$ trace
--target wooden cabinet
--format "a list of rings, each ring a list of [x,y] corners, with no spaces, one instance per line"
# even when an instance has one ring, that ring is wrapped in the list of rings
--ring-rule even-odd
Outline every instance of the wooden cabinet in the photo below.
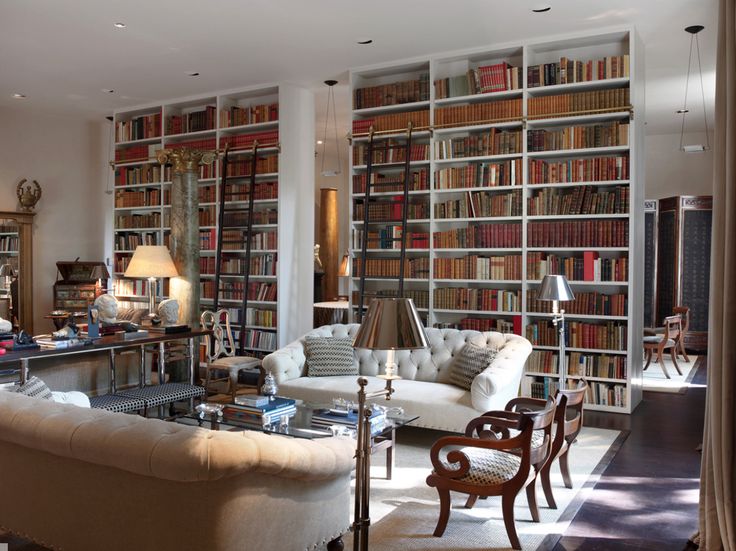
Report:
[[[712,211],[712,196],[678,196],[659,200],[657,232],[656,321],[660,323],[666,316],[671,315],[675,306],[686,306],[690,308],[690,324],[685,343],[687,348],[703,352],[707,347]]]
[[[86,312],[87,305],[93,302],[103,291],[102,279],[106,283],[109,276],[106,266],[101,262],[59,261],[57,265],[57,280],[54,284],[54,310],[63,310],[73,312]]]
[[[643,308],[644,314],[644,327],[652,328],[658,325],[655,315],[656,311],[656,283],[657,249],[657,218],[658,200],[646,200],[644,204],[645,241],[644,246],[644,304]]]

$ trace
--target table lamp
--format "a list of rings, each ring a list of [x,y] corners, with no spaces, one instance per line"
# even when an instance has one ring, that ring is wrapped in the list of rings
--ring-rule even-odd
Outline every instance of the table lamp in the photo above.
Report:
[[[97,282],[97,288],[99,291],[103,290],[107,290],[107,281],[110,276],[108,270],[104,264],[93,265],[91,273],[90,278]],[[102,280],[105,280],[105,286],[102,285]]]
[[[149,316],[155,316],[155,308],[156,288],[157,278],[169,278],[179,276],[170,254],[169,249],[165,246],[149,246],[141,245],[136,248],[128,266],[124,274],[125,277],[134,278],[147,278],[148,284],[149,312]]]
[[[559,337],[559,354],[558,361],[559,383],[560,389],[564,389],[566,385],[565,354],[565,330],[564,309],[559,309],[559,302],[564,301],[570,301],[575,299],[574,295],[565,276],[561,275],[545,275],[542,281],[537,300],[552,301],[553,324],[558,327]]]
[[[349,278],[351,275],[351,259],[349,251],[346,251],[340,263],[337,275],[339,279],[340,278]],[[337,300],[346,300],[349,298],[345,295],[339,295]],[[340,279],[337,281],[341,281]]]
[[[392,381],[400,378],[396,373],[395,351],[428,348],[429,342],[421,320],[411,299],[401,298],[376,298],[370,304],[365,317],[354,340],[353,347],[387,351],[385,374],[377,377],[387,380],[385,388],[367,393],[365,389],[369,381],[361,376],[358,380],[359,389],[358,396],[358,428],[356,458],[356,481],[354,531],[354,551],[367,551],[370,520],[369,513],[371,426],[370,422],[371,410],[366,408],[366,400],[378,397],[384,397],[389,400],[393,392]]]

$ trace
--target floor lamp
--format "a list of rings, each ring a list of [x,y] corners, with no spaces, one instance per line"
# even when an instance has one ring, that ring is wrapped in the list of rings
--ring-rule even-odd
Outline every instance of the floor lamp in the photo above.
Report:
[[[560,389],[564,389],[566,385],[565,352],[565,326],[564,309],[559,309],[559,302],[574,300],[574,295],[565,276],[561,275],[545,275],[542,281],[538,297],[538,300],[548,301],[552,301],[553,324],[558,328],[559,336],[559,356],[558,361],[559,383]]]
[[[368,400],[381,397],[389,401],[393,392],[392,381],[399,379],[395,358],[395,351],[427,348],[429,344],[423,325],[412,300],[404,298],[376,298],[371,302],[366,315],[356,336],[353,347],[374,350],[387,350],[385,374],[377,376],[387,382],[385,388],[376,391],[366,392],[367,380],[361,376],[358,380],[358,423],[357,430],[355,510],[353,527],[354,535],[353,551],[367,551],[370,521],[369,510],[370,490],[371,418],[372,410],[366,405]]]

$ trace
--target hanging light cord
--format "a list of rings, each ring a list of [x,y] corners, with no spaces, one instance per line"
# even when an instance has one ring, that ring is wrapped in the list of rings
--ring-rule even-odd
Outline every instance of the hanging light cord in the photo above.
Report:
[[[709,132],[707,120],[705,100],[703,80],[702,69],[699,47],[699,41],[696,33],[695,38],[698,61],[700,80],[702,101],[704,120],[706,140],[706,148],[710,150],[709,139]]]
[[[113,191],[110,186],[110,173],[115,171],[108,165],[111,160],[111,152],[112,136],[114,132],[114,125],[113,121],[110,121],[110,130],[108,133],[107,152],[108,150],[108,162],[104,169],[107,171],[106,184],[106,188],[105,193],[109,195],[113,193]]]
[[[693,49],[693,41],[695,42],[699,72],[704,119],[706,140],[706,149],[710,149],[709,140],[709,131],[707,121],[702,70],[701,60],[700,56],[698,35],[696,33],[691,35],[691,40],[686,81],[684,104],[682,111],[681,136],[680,143],[680,150],[683,150],[684,144],[685,118],[688,112],[687,107],[687,101]]]
[[[338,138],[336,112],[334,96],[334,85],[329,85],[328,90],[327,113],[326,112],[322,148],[321,172],[325,172],[325,163],[327,143],[327,137],[330,114],[330,109],[332,109],[334,133],[335,147],[337,158],[337,169],[336,174],[341,173],[341,158]]]

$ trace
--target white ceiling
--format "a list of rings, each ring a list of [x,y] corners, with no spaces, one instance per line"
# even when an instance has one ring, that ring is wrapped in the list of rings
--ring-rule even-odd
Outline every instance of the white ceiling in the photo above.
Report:
[[[542,3],[536,0],[214,0],[208,2],[179,0],[0,0],[0,107],[72,113],[91,118],[109,114],[116,108],[262,83],[287,81],[306,85],[318,91],[318,112],[323,109],[324,79],[335,78],[345,82],[347,68],[420,55],[561,33],[629,24],[636,25],[646,47],[647,133],[679,133],[681,120],[674,112],[682,106],[690,35],[682,31],[686,25],[701,24],[707,28],[700,35],[708,121],[713,125],[717,0],[548,0],[552,11],[536,15],[529,9]],[[689,104],[688,130],[703,129],[699,88],[691,88],[698,102]],[[345,116],[348,106],[347,88],[339,87],[338,108]],[[373,45],[359,46],[355,41],[366,38],[374,39]],[[23,101],[11,97],[16,91],[28,95]],[[113,22],[126,22],[126,29],[115,29]],[[187,71],[200,71],[199,77],[186,76]]]

